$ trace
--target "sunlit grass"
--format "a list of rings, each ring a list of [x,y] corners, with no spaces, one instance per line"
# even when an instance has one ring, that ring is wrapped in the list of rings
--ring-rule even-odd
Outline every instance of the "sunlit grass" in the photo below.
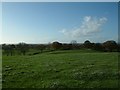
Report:
[[[73,88],[77,87],[80,88],[106,88],[113,88],[118,87],[118,61],[118,53],[112,52],[98,52],[87,50],[89,51],[77,50],[69,50],[67,51],[61,51],[47,52],[29,56],[30,55],[23,56],[19,55],[13,56],[3,56],[3,87],[6,88],[11,88],[9,87],[16,88]]]

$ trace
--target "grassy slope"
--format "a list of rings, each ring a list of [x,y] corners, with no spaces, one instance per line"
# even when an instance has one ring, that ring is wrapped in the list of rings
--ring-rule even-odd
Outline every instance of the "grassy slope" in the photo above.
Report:
[[[117,87],[118,69],[118,57],[117,53],[104,53],[91,51],[73,50],[75,51],[69,50],[71,51],[64,51],[48,52],[31,56],[22,56],[18,55],[14,56],[3,56],[3,87],[11,88],[9,87],[16,88],[42,88],[51,88],[70,87],[68,88],[77,87],[85,88],[100,87],[108,87],[106,88],[113,87]]]

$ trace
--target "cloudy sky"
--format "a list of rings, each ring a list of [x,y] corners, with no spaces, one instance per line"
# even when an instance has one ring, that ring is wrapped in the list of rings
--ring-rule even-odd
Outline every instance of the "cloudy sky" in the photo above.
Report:
[[[107,40],[113,40],[117,41],[118,35],[118,4],[115,2],[98,2],[81,2],[77,3],[69,2],[55,2],[48,3],[36,2],[27,2],[17,3],[13,2],[5,3],[5,1],[2,5],[2,30],[3,28],[2,35],[2,43],[17,43],[21,42],[32,43],[47,43],[55,41],[64,42],[68,43],[72,40],[76,40],[78,43],[82,43],[86,40],[90,40],[92,42],[103,42]]]

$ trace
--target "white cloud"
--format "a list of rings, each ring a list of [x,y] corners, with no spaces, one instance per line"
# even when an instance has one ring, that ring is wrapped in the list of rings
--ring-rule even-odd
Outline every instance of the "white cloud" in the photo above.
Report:
[[[65,35],[73,37],[78,37],[76,38],[83,36],[87,36],[92,35],[99,32],[101,30],[101,26],[107,21],[107,18],[104,17],[100,18],[93,17],[89,16],[85,16],[82,22],[82,25],[79,27],[75,29],[69,30],[64,29],[59,32],[63,33]]]

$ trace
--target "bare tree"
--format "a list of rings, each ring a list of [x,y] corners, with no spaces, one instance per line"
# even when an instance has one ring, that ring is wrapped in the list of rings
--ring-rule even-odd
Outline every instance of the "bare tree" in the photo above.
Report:
[[[76,40],[72,40],[70,44],[71,44],[72,48],[70,49],[78,49],[78,45]]]

